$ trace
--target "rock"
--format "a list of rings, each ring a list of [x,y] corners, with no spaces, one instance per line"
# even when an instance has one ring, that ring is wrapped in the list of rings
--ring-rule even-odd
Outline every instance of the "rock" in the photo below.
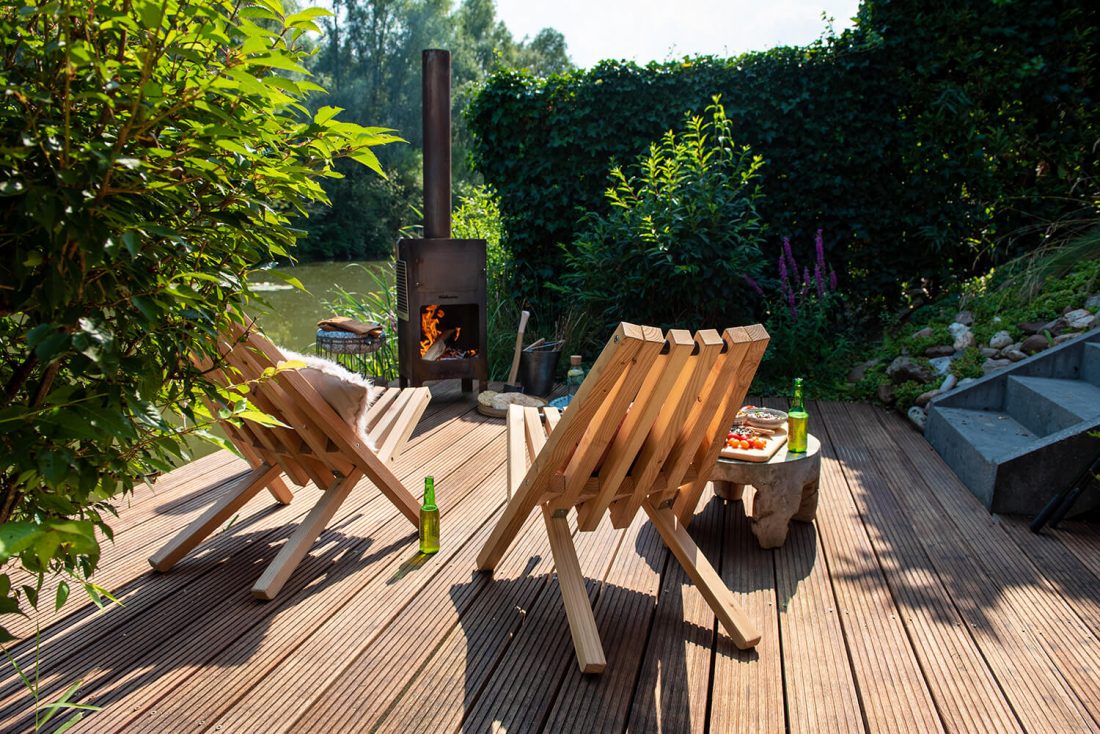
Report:
[[[1045,328],[1047,322],[1022,322],[1017,324],[1017,328],[1021,330],[1025,334],[1029,335],[1038,333]]]
[[[999,316],[994,316],[991,320],[991,322],[995,324],[999,324],[1002,322],[1002,318]]]
[[[953,355],[956,351],[954,346],[948,345],[935,345],[927,348],[924,353],[926,357],[943,357]]]
[[[924,430],[926,419],[926,412],[921,408],[916,406],[912,406],[907,413],[908,418],[922,431]]]
[[[986,374],[1002,369],[1011,365],[1011,361],[1007,359],[987,359],[982,366],[983,373]]]
[[[1004,357],[1013,362],[1017,362],[1026,358],[1028,356],[1024,352],[1017,348],[1013,349],[1008,349],[1003,352]]]
[[[849,373],[847,379],[849,383],[856,383],[863,379],[867,370],[879,364],[882,360],[878,359],[871,359],[857,365],[852,368]]]
[[[952,357],[940,357],[928,360],[930,365],[937,375],[943,375],[947,373],[953,360]]]
[[[946,392],[951,390],[957,385],[958,381],[957,377],[949,373],[944,379],[939,388],[940,392]]]
[[[983,357],[989,358],[993,358],[997,355],[999,350],[989,347],[981,347],[979,350]]]
[[[1026,354],[1029,355],[1045,350],[1050,345],[1045,335],[1038,334],[1034,334],[1021,341],[1020,350]]]
[[[913,333],[910,338],[913,340],[925,339],[929,338],[933,335],[933,331],[931,327],[925,327]]]
[[[958,322],[955,322],[948,326],[948,330],[954,339],[953,344],[956,351],[960,351],[975,345],[976,341],[971,330],[968,326]]]
[[[1075,330],[1082,330],[1088,328],[1095,318],[1092,313],[1085,309],[1076,309],[1064,315],[1068,328]]]
[[[955,317],[955,322],[966,326],[972,326],[974,319],[972,312],[965,310],[959,312]]]
[[[1100,294],[1091,295],[1086,301],[1083,307],[1090,310],[1096,309],[1100,309]]]
[[[907,356],[899,356],[891,362],[886,371],[892,382],[898,384],[911,380],[921,383],[928,382],[934,376],[929,368],[917,363]]]
[[[892,404],[895,400],[895,389],[893,385],[886,383],[879,385],[877,392],[877,396],[880,401],[885,404]]]
[[[1013,343],[1010,333],[1003,330],[995,333],[988,343],[990,348],[1001,350]]]
[[[956,386],[958,388],[963,388],[977,382],[976,378],[967,377],[960,380]]]
[[[1067,328],[1068,323],[1064,317],[1060,317],[1044,324],[1039,333],[1048,332],[1053,336],[1058,336],[1061,332]]]
[[[1079,336],[1079,334],[1064,334],[1054,337],[1053,342],[1054,345],[1057,345],[1073,339]]]
[[[939,389],[933,389],[923,393],[916,398],[914,402],[916,406],[923,408],[929,403],[932,398],[939,394]]]

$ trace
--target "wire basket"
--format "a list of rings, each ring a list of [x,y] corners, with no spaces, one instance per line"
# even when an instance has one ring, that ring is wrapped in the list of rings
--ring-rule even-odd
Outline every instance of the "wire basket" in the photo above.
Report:
[[[367,357],[378,351],[386,342],[387,336],[384,332],[376,336],[355,334],[350,332],[317,330],[315,349],[317,355],[342,365],[347,368],[365,375],[370,375],[371,360]]]

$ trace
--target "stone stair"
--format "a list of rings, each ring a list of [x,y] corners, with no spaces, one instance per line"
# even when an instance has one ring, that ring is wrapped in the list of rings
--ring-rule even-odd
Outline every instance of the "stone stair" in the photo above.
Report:
[[[1100,453],[1100,440],[1087,435],[1100,427],[1100,329],[1095,329],[970,384],[931,400],[924,436],[970,489],[992,512],[1030,514],[1038,512],[1054,494],[1069,486]],[[1083,511],[1099,505],[1096,497],[1083,497],[1074,510]]]

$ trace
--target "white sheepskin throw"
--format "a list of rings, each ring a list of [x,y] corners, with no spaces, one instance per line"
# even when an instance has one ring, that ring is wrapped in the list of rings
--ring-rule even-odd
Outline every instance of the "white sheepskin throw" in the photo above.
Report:
[[[304,362],[306,366],[298,371],[343,420],[348,423],[373,451],[378,449],[366,429],[368,411],[377,399],[380,392],[371,381],[335,362],[315,356],[305,355],[284,349],[280,349],[288,360]]]

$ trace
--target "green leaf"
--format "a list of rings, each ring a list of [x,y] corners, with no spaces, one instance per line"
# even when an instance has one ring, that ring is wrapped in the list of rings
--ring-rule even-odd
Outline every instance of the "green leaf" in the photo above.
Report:
[[[286,428],[286,425],[277,419],[263,412],[253,409],[245,409],[235,414],[236,417],[265,426]]]
[[[17,555],[35,543],[41,533],[41,528],[33,523],[17,521],[10,521],[0,525],[0,562]],[[10,582],[5,574],[4,578],[10,589]]]
[[[58,584],[55,601],[55,610],[60,610],[68,598],[70,589],[68,583],[62,579]]]

